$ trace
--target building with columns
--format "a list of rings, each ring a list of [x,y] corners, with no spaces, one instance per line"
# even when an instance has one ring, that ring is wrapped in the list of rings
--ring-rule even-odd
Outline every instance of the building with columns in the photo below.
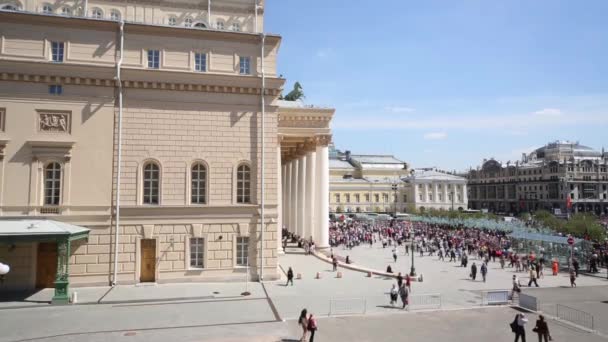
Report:
[[[467,183],[466,178],[432,168],[424,168],[422,169],[415,169],[408,177],[404,178],[405,185],[403,191],[404,200],[409,211],[424,211],[433,209],[438,210],[467,210],[468,202]]]
[[[52,287],[62,282],[80,286],[156,282],[213,281],[278,278],[277,261],[283,227],[314,237],[318,246],[327,246],[328,188],[328,145],[331,140],[330,122],[334,111],[278,101],[285,80],[278,76],[276,61],[282,37],[263,33],[264,1],[235,0],[199,1],[187,0],[110,2],[104,0],[48,2],[41,0],[0,0],[0,229],[0,261],[12,266],[0,290]],[[31,220],[15,229],[15,235],[2,234],[5,222]]]
[[[282,163],[280,173],[282,177],[281,188],[282,199],[281,203],[282,211],[282,225],[290,232],[307,239],[312,238],[318,248],[329,248],[329,204],[328,200],[329,188],[329,145],[331,141],[330,123],[335,109],[307,106],[299,102],[279,101],[279,122],[278,133],[280,144]]]
[[[409,176],[408,164],[390,155],[354,155],[349,151],[342,152],[333,148],[331,152],[330,162],[330,187],[329,192],[330,210],[334,213],[347,213],[368,212],[383,213],[404,212],[406,208],[406,202],[403,196],[404,183],[403,178]]]
[[[608,214],[608,153],[592,149],[577,142],[563,141],[554,141],[527,154],[523,154],[521,160],[502,162],[492,159],[484,160],[481,166],[468,173],[470,208],[502,213],[511,213],[528,212],[542,209],[564,215],[568,212],[592,212],[598,215]]]

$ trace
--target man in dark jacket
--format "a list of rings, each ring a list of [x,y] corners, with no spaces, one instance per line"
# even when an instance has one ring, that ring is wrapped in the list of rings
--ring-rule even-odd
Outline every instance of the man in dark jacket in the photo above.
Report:
[[[293,287],[293,279],[294,275],[293,271],[291,267],[289,267],[287,274],[287,282],[285,286],[288,286],[290,282]]]
[[[471,273],[470,275],[473,281],[477,280],[476,279],[477,269],[476,263],[475,265],[474,261],[471,267]]]

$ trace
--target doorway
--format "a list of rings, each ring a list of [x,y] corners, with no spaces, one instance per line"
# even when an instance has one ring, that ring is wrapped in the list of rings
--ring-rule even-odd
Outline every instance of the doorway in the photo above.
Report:
[[[155,282],[156,258],[156,239],[141,239],[141,257],[140,278],[140,282]]]
[[[54,285],[57,269],[57,244],[54,242],[50,243],[39,243],[37,248],[36,279],[36,289],[45,288],[52,288],[56,286]]]

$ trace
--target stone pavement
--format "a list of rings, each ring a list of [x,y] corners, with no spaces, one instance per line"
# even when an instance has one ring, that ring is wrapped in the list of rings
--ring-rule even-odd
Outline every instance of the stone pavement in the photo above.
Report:
[[[240,298],[242,293],[245,289],[245,283],[178,283],[176,284],[154,284],[132,285],[119,285],[115,287],[74,287],[70,289],[70,293],[77,292],[77,304],[102,304],[135,303],[174,301],[180,301],[233,298]],[[0,310],[8,308],[39,306],[47,306],[53,297],[54,289],[45,289],[23,296],[7,294],[0,296]],[[265,293],[259,283],[250,282],[247,287],[253,298],[265,298]]]

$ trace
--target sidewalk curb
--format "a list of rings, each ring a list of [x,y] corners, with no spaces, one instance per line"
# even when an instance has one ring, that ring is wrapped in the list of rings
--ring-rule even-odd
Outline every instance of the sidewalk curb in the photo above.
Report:
[[[390,273],[382,272],[377,270],[371,269],[353,264],[346,264],[338,261],[338,266],[346,269],[358,272],[366,273],[370,273],[374,275],[393,278],[396,279],[398,275],[394,273]],[[312,254],[316,257],[322,261],[332,264],[332,260],[328,257],[320,253],[315,250]],[[412,282],[418,282],[418,276],[414,277],[410,277]]]

